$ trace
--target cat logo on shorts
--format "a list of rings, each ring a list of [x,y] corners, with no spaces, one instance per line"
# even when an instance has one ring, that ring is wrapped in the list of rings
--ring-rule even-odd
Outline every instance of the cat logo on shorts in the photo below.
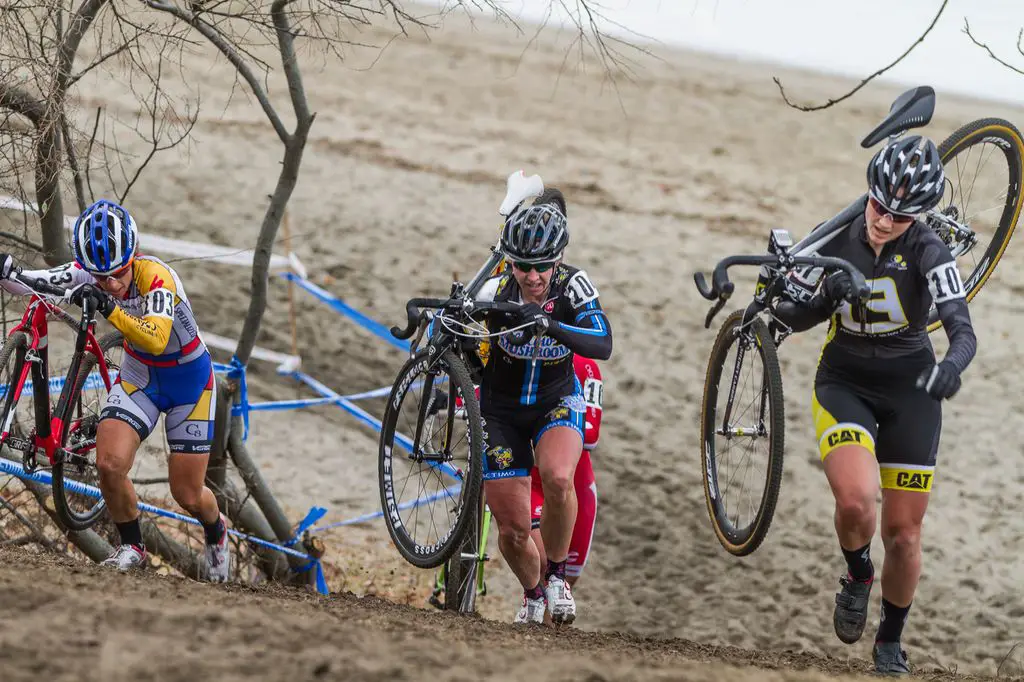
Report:
[[[896,484],[898,488],[904,489],[919,490],[926,491],[930,489],[930,485],[933,474],[930,473],[899,471],[896,476]]]
[[[511,451],[508,447],[497,446],[488,450],[487,454],[493,461],[496,465],[498,469],[504,470],[511,466],[513,460],[513,456]]]
[[[549,411],[549,418],[554,421],[559,420],[565,420],[569,418],[569,408],[565,406],[559,406]]]
[[[840,429],[828,435],[828,444],[830,449],[835,448],[841,445],[852,444],[862,444],[863,435],[861,432],[851,429]]]

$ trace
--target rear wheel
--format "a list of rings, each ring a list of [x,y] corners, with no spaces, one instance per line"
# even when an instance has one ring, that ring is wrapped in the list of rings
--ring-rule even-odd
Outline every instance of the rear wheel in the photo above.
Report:
[[[83,357],[76,379],[74,391],[70,393],[67,404],[59,403],[55,413],[62,417],[63,429],[60,442],[64,452],[58,452],[53,465],[52,482],[55,511],[67,530],[84,530],[94,525],[105,509],[105,501],[98,495],[99,477],[96,462],[96,435],[100,414],[108,393],[102,377],[97,370],[97,357],[88,352]],[[120,369],[120,352],[124,338],[118,331],[101,337],[99,344],[106,360],[110,380],[113,384]]]
[[[1024,138],[1012,124],[1002,119],[986,117],[963,126],[940,144],[939,150],[945,170],[946,186],[942,201],[927,221],[948,246],[956,259],[964,284],[968,303],[980,291],[996,267],[1010,241],[1024,205],[1024,194],[1021,184],[1024,173]],[[934,306],[929,315],[928,330],[933,331],[942,326]]]
[[[713,345],[708,364],[701,415],[702,471],[707,509],[718,540],[729,553],[738,556],[748,555],[758,548],[766,536],[774,514],[782,478],[785,422],[781,372],[775,343],[764,321],[758,316],[743,326],[743,310],[732,313],[724,322]]]
[[[470,529],[457,552],[447,561],[445,573],[445,609],[464,614],[474,613],[478,585],[480,581],[480,574],[483,569],[482,556],[484,552],[482,545],[485,540],[484,525],[485,519],[482,499],[475,507]]]

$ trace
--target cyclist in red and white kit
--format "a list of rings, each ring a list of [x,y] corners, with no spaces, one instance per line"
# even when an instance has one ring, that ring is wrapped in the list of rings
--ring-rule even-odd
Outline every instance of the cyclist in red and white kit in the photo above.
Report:
[[[584,444],[581,456],[575,471],[574,484],[578,507],[566,564],[566,580],[572,588],[580,576],[589,556],[596,519],[597,493],[595,477],[590,453],[599,441],[602,411],[603,385],[600,369],[596,361],[579,355],[574,355],[574,370],[578,381],[583,388],[583,396],[586,403]],[[543,508],[544,499],[539,470],[535,467],[531,471],[532,482],[531,493],[532,535],[539,551],[541,567],[546,566],[547,559],[540,531],[540,520]]]

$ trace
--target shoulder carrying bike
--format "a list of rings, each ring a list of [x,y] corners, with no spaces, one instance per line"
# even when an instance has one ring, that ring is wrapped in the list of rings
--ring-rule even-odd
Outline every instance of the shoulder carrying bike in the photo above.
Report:
[[[113,383],[106,353],[122,344],[120,332],[111,333],[98,340],[94,337],[96,304],[89,298],[84,300],[80,319],[76,319],[47,299],[52,296],[66,301],[69,291],[42,278],[29,277],[16,270],[10,278],[34,290],[21,322],[10,331],[0,352],[0,388],[3,392],[0,413],[0,445],[21,452],[23,469],[30,473],[40,468],[42,459],[51,471],[54,505],[57,516],[66,529],[74,531],[87,529],[95,523],[105,508],[104,500],[83,494],[79,484],[97,485],[98,479],[95,458],[96,436],[100,410]],[[52,315],[76,331],[75,347],[56,406],[51,410],[48,350],[48,319]],[[23,394],[32,399],[22,401]]]
[[[791,272],[811,277],[811,270],[839,268],[849,271],[859,295],[850,315],[862,325],[872,312],[863,297],[871,292],[862,275],[844,261],[811,257],[816,249],[865,210],[866,193],[794,245],[786,230],[771,230],[767,255],[735,255],[718,262],[709,285],[701,272],[694,276],[700,295],[715,302],[704,323],[707,329],[735,290],[727,269],[736,265],[761,265],[753,302],[729,315],[720,328],[708,359],[701,413],[701,455],[706,505],[718,540],[731,555],[746,556],[761,546],[772,520],[782,479],[785,428],[783,388],[776,348],[790,332],[773,314]],[[985,117],[962,126],[938,146],[948,181],[941,204],[920,217],[945,243],[961,269],[967,302],[971,302],[991,275],[1010,241],[1024,202],[1021,186],[1024,146],[1020,132],[1006,120]],[[907,91],[894,101],[886,118],[860,143],[865,149],[930,122],[935,106],[934,89],[924,85]],[[933,305],[927,322],[930,333],[942,324]],[[751,498],[743,498],[744,487],[749,487]]]

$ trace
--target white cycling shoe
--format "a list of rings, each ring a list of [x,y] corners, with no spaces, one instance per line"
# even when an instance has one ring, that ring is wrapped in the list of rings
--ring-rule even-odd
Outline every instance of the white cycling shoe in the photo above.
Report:
[[[102,561],[100,565],[113,567],[121,571],[128,571],[134,568],[143,566],[147,558],[147,554],[144,548],[129,544],[122,544],[116,548],[112,554],[106,559]]]
[[[230,552],[226,522],[222,513],[221,522],[224,526],[224,531],[220,540],[216,545],[205,545],[205,555],[208,569],[207,576],[211,583],[223,583],[228,581],[230,576]]]
[[[544,598],[536,599],[530,599],[524,595],[522,604],[515,618],[514,623],[519,624],[527,624],[532,623],[543,624],[546,605]]]
[[[545,590],[547,604],[554,624],[571,624],[576,618],[576,605],[569,586],[565,580],[553,575],[548,577],[548,581]]]

